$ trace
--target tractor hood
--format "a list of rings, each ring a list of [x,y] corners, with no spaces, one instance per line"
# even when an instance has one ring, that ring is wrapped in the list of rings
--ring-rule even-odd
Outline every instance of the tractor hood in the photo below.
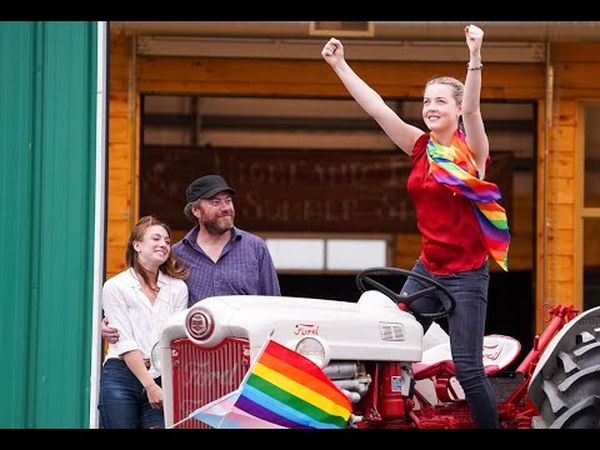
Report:
[[[249,339],[251,360],[255,357],[263,344],[269,337],[287,347],[295,350],[298,343],[308,336],[318,340],[326,350],[327,360],[398,361],[415,362],[422,358],[423,329],[413,316],[399,309],[396,304],[384,295],[376,291],[366,291],[356,303],[306,298],[261,296],[223,296],[207,298],[186,310],[171,316],[163,330],[160,347],[168,347],[172,340],[186,337],[201,347],[212,348],[228,337]],[[209,319],[212,330],[209,335],[200,340],[193,337],[185,325],[195,312],[201,312]]]

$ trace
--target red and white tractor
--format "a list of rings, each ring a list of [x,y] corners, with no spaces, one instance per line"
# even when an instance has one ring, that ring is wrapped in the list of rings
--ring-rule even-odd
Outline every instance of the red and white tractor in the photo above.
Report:
[[[463,392],[454,374],[448,335],[435,322],[425,334],[410,307],[411,302],[434,289],[443,291],[448,299],[439,312],[428,316],[437,319],[449,314],[454,306],[454,299],[442,286],[430,279],[403,269],[387,268],[370,268],[357,275],[357,284],[362,293],[357,303],[307,298],[256,296],[225,296],[208,298],[169,319],[153,352],[153,363],[161,371],[166,425],[181,428],[207,428],[200,421],[184,420],[191,412],[237,389],[245,374],[265,341],[270,338],[312,360],[348,397],[353,405],[352,428],[471,428],[472,423]],[[600,428],[600,306],[578,314],[572,307],[559,305],[551,310],[552,318],[544,332],[534,339],[533,347],[514,371],[505,370],[520,353],[520,344],[512,337],[498,335],[485,336],[482,359],[497,397],[501,428]],[[409,297],[401,296],[380,282],[384,275],[413,275],[431,285]]]

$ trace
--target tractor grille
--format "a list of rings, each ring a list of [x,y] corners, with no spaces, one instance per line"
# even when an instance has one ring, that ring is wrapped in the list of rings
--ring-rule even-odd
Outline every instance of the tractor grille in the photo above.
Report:
[[[173,388],[173,423],[177,423],[195,410],[229,393],[238,388],[249,366],[249,344],[246,340],[234,339],[229,338],[223,341],[220,345],[209,349],[199,347],[186,338],[172,341]],[[176,428],[209,428],[208,426],[196,420],[187,420]]]

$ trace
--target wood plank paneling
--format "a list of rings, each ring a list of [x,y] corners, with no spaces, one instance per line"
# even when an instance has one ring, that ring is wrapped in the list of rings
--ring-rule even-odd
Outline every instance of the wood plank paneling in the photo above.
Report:
[[[549,211],[549,216],[556,220],[554,220],[550,231],[556,231],[560,230],[569,231],[574,234],[575,226],[575,204],[553,204]]]
[[[577,114],[578,106],[577,102],[571,101],[561,101],[557,112],[558,122],[559,126],[577,126]],[[560,101],[560,94],[559,99]]]
[[[554,162],[556,166],[556,174],[558,179],[574,179],[576,172],[575,163],[575,159],[572,154],[569,154],[569,152],[552,152],[551,157],[556,160]]]
[[[320,61],[300,61],[249,59],[232,60],[209,58],[199,60],[187,58],[170,58],[166,59],[139,57],[138,62],[138,86],[140,91],[152,91],[198,93],[245,93],[259,95],[288,94],[286,95],[348,97],[347,91],[327,65]],[[426,80],[442,74],[464,79],[465,69],[464,63],[435,63],[365,62],[361,61],[353,63],[354,70],[367,81],[383,96],[421,98]],[[488,98],[538,98],[543,95],[544,67],[539,64],[520,64],[517,70],[512,64],[486,64],[482,95]],[[514,75],[518,69],[518,77]]]
[[[563,229],[561,230],[552,230],[549,236],[549,239],[554,242],[554,250],[557,255],[565,256],[569,256],[573,255],[574,240],[574,235],[571,229]]]
[[[573,177],[569,178],[553,177],[551,180],[551,185],[552,187],[549,193],[550,202],[556,205],[571,205],[574,203],[575,187],[575,181]],[[558,172],[559,164],[557,160],[553,160],[552,163],[556,167],[556,171]],[[561,215],[560,208],[559,206],[559,215]]]
[[[132,173],[134,153],[133,148],[132,94],[129,90],[132,83],[130,76],[132,64],[130,39],[122,34],[112,32],[111,36],[110,57],[110,93],[109,116],[109,165],[108,197],[107,250],[106,263],[108,279],[125,268],[124,259],[127,238],[131,228],[133,216],[132,211],[133,177]]]
[[[133,156],[130,151],[131,143],[126,143],[112,142],[109,147],[111,170],[124,170],[131,171],[133,160]]]
[[[573,279],[568,279],[566,280],[557,280],[554,284],[555,287],[554,296],[557,300],[557,304],[570,305],[576,305],[577,301],[575,298],[574,288],[573,290],[574,283]]]
[[[129,116],[130,113],[129,98],[128,92],[120,90],[118,91],[111,91],[110,96],[110,113],[112,117],[120,117],[124,118]]]
[[[556,139],[550,153],[551,156],[559,154],[564,155],[571,154],[575,152],[575,147],[577,128],[573,125],[564,125],[561,123],[558,128],[556,134]],[[571,156],[566,156],[573,158],[572,154]]]
[[[600,86],[598,84],[598,79],[600,75],[600,64],[596,63],[561,63],[557,65],[559,76],[558,78],[560,91],[560,95],[567,94],[570,89],[581,89],[600,90]]]
[[[551,49],[551,57],[553,61],[570,62],[579,62],[596,63],[600,64],[600,43],[587,43],[583,44],[580,42],[561,42],[561,43],[553,45]]]
[[[555,281],[559,282],[574,281],[574,273],[573,269],[574,261],[574,257],[573,253],[569,253],[571,254],[565,255],[556,254],[553,259],[552,264],[554,272]]]
[[[111,144],[118,143],[129,145],[131,145],[132,133],[131,119],[125,116],[125,117],[114,114],[113,116],[111,111],[111,124],[109,130],[110,136],[110,140]],[[113,156],[109,153],[109,157]]]
[[[554,113],[547,166],[548,173],[547,195],[547,217],[541,217],[543,211],[538,211],[538,216],[547,228],[547,238],[546,242],[547,262],[539,269],[545,271],[542,277],[537,279],[545,282],[545,298],[536,300],[539,313],[540,301],[549,306],[557,304],[574,304],[579,307],[582,301],[576,298],[577,259],[575,255],[577,246],[575,225],[579,213],[575,208],[578,192],[578,185],[576,181],[577,165],[577,137],[580,132],[578,118],[578,102],[574,100],[585,94],[594,97],[600,97],[600,91],[596,88],[590,89],[588,84],[593,78],[598,79],[600,64],[567,64],[555,61]],[[538,313],[536,322],[536,328],[539,333],[544,325]],[[569,59],[566,47],[559,53],[565,60]],[[542,167],[540,159],[539,172]],[[582,48],[580,43],[577,48]]]

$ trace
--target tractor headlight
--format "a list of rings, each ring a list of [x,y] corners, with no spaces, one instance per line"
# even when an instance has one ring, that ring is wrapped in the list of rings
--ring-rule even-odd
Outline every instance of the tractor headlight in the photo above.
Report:
[[[313,362],[322,369],[329,363],[329,354],[327,346],[321,339],[314,337],[304,337],[296,344],[295,351],[302,355]]]
[[[159,342],[158,342],[153,345],[150,356],[151,361],[152,365],[156,371],[157,370],[160,373],[162,373],[161,369],[160,360]]]

